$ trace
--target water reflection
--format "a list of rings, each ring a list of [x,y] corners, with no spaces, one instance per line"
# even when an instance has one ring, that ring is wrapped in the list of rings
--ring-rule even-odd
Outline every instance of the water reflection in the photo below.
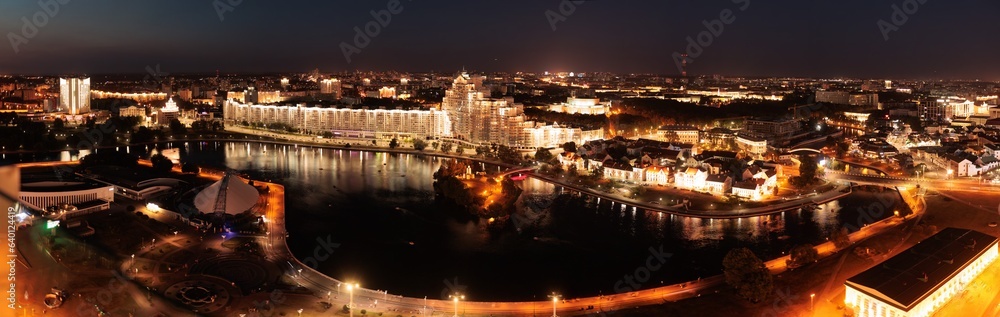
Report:
[[[245,143],[197,142],[162,146],[177,149],[182,161],[218,168],[230,168],[246,172],[253,177],[285,183],[287,220],[292,252],[308,257],[318,238],[330,237],[342,245],[318,269],[338,278],[353,277],[368,285],[403,295],[435,298],[444,286],[441,281],[457,278],[482,300],[531,300],[531,294],[546,294],[557,288],[570,297],[612,293],[616,282],[642,265],[653,247],[675,254],[662,270],[652,273],[651,281],[678,282],[719,274],[723,255],[734,247],[749,247],[763,258],[777,257],[797,244],[823,242],[829,233],[845,225],[858,226],[859,214],[881,199],[897,208],[899,195],[891,191],[858,192],[810,211],[793,211],[774,215],[737,219],[703,219],[662,214],[585,195],[564,194],[563,188],[530,178],[519,184],[524,191],[517,205],[519,216],[511,218],[505,231],[495,232],[457,215],[457,210],[434,199],[432,175],[444,159],[426,156],[326,149],[304,146]],[[150,154],[152,146],[129,148],[132,153]],[[873,221],[889,215],[892,211],[877,215]],[[61,155],[53,159],[75,159]],[[497,167],[479,165],[492,171]]]

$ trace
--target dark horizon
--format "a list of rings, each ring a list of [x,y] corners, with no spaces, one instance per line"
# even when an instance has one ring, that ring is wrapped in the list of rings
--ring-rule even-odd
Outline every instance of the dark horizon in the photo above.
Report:
[[[320,4],[292,1],[277,3],[244,2],[229,8],[228,1],[135,3],[110,0],[66,3],[49,14],[36,2],[0,3],[0,28],[7,40],[0,46],[0,74],[19,75],[93,74],[144,74],[146,67],[160,66],[164,73],[298,73],[319,69],[323,74],[351,71],[450,72],[465,69],[488,73],[563,71],[680,76],[673,54],[686,52],[689,37],[696,40],[717,18],[732,17],[687,68],[690,76],[718,74],[733,77],[764,77],[1000,81],[1000,67],[992,53],[1000,49],[1000,42],[983,38],[1000,30],[993,21],[1000,10],[1000,3],[982,0],[926,1],[896,26],[893,21],[895,9],[918,0],[841,1],[834,3],[765,2],[754,0],[733,0],[716,2],[586,1],[566,16],[559,11],[562,1],[464,2],[430,3],[404,0],[368,45],[355,46],[356,29],[376,20],[369,12],[387,10],[391,0]],[[24,22],[42,14],[48,18],[32,37],[23,36]],[[342,42],[357,49],[348,64]],[[888,39],[880,28],[889,28]]]

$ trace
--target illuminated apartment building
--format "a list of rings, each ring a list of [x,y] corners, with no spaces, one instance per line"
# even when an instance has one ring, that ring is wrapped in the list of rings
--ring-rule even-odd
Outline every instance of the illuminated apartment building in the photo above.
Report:
[[[61,110],[66,112],[71,115],[76,115],[90,112],[90,78],[60,78],[60,102]]]

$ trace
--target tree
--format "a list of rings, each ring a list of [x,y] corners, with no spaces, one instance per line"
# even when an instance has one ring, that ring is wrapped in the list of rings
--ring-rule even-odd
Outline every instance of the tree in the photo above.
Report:
[[[65,127],[65,122],[60,118],[55,118],[53,122],[53,129],[56,130],[63,130]]]
[[[413,144],[413,148],[418,151],[422,151],[427,148],[428,145],[427,142],[421,139],[414,139]]]
[[[562,147],[565,153],[566,152],[577,152],[577,147],[576,143],[571,141],[563,144]]]
[[[816,179],[816,175],[818,168],[818,163],[810,155],[806,154],[800,154],[799,157],[800,164],[799,169],[799,174],[801,185],[804,186],[812,183]]]
[[[85,167],[90,167],[104,165],[118,166],[128,168],[134,168],[137,164],[137,157],[131,154],[121,151],[101,150],[87,155],[80,159],[80,166]]]
[[[185,173],[191,173],[196,174],[200,172],[200,168],[195,164],[189,162],[182,165],[182,172]]]
[[[144,126],[142,126],[137,129],[135,133],[133,133],[131,138],[130,143],[134,144],[148,142],[153,141],[154,135],[152,131]]]
[[[836,248],[840,249],[848,247],[851,244],[849,236],[849,230],[845,227],[841,227],[841,228],[832,232],[829,240],[833,242]]]
[[[825,140],[825,147],[834,147],[838,144],[837,143],[836,139],[833,138],[833,136],[827,136],[827,137]]]
[[[748,300],[754,303],[760,302],[768,297],[773,289],[773,279],[763,262],[750,250],[746,248],[738,248],[729,251],[723,260],[723,266],[724,274],[727,284],[736,289],[738,294]]]
[[[547,149],[543,148],[538,148],[534,156],[536,161],[543,163],[547,163],[551,162],[554,158],[554,157],[551,152]]]
[[[172,119],[169,123],[169,127],[171,131],[172,134],[177,135],[181,135],[186,133],[186,129],[184,125],[177,119]]]
[[[431,143],[431,147],[435,150],[438,150],[440,147],[440,142],[435,141]]]
[[[453,147],[453,144],[450,142],[443,142],[440,147],[440,150],[445,153],[447,153],[451,151]]]
[[[664,141],[672,143],[677,143],[680,139],[680,138],[676,131],[673,131],[667,130],[663,132],[663,137]]]
[[[164,173],[170,172],[174,165],[172,161],[166,157],[160,154],[156,154],[150,158],[152,165],[153,169],[159,172]]]
[[[398,139],[396,138],[394,138],[390,141],[389,146],[392,150],[393,149],[397,148],[399,145]]]
[[[497,155],[497,158],[506,163],[513,164],[519,164],[522,160],[518,152],[514,149],[510,147],[503,145],[498,146],[496,151]]]
[[[478,156],[489,157],[492,153],[492,152],[489,147],[482,145],[478,146],[477,145],[475,149],[477,157]]]
[[[796,246],[791,249],[790,254],[790,258],[788,261],[788,265],[797,267],[811,263],[816,261],[818,257],[818,253],[816,249],[811,245],[805,244],[801,244]]]
[[[850,143],[846,142],[838,142],[836,146],[836,154],[837,158],[842,158],[846,155],[850,148]]]

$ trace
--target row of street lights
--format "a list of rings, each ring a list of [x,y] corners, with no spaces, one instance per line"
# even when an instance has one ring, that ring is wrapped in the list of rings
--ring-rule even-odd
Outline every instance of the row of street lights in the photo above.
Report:
[[[347,283],[346,287],[349,293],[349,316],[353,317],[353,311],[354,307],[353,302],[353,290],[361,286],[357,283]],[[453,301],[454,305],[454,312],[453,317],[459,317],[459,303],[461,300],[465,300],[465,295],[458,293],[456,293],[448,296]],[[552,317],[558,317],[557,312],[557,305],[559,300],[561,296],[556,294],[555,292],[548,296],[553,299],[552,300],[553,313]],[[338,291],[340,286],[342,284],[338,284]],[[426,311],[426,303],[424,308]],[[328,296],[330,295],[328,291]],[[301,314],[301,310],[299,313]],[[426,296],[425,299],[426,302]]]

